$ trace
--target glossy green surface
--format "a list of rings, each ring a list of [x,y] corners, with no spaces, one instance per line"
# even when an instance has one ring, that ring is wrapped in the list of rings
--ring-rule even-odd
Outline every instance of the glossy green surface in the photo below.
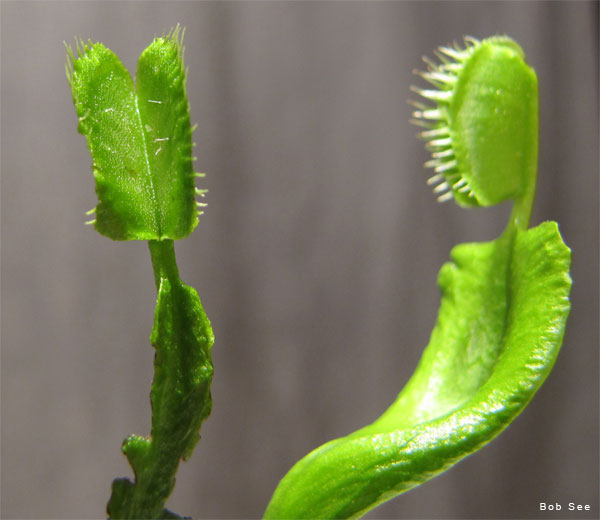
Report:
[[[505,232],[495,241],[457,245],[451,252],[451,261],[443,266],[437,278],[443,297],[436,324],[418,367],[393,404],[373,423],[347,436],[322,445],[298,462],[280,482],[265,512],[265,519],[356,518],[376,506],[432,478],[495,438],[523,410],[552,369],[561,345],[570,305],[570,251],[564,244],[554,221],[527,230],[535,188],[537,151],[537,82],[534,71],[525,64],[521,48],[505,36],[478,42],[472,39],[467,49],[440,47],[441,67],[430,63],[429,71],[420,75],[441,88],[437,90],[413,89],[438,104],[432,108],[418,103],[415,116],[433,153],[434,182],[441,182],[442,200],[454,197],[461,206],[489,205],[513,198],[513,210]]]
[[[278,485],[264,518],[347,518],[358,517],[385,501],[430,479],[481,447],[505,429],[531,399],[552,368],[561,344],[569,308],[569,275],[570,251],[562,242],[555,223],[548,222],[527,231],[514,229],[493,242],[456,246],[452,252],[452,262],[444,265],[438,279],[443,296],[436,326],[417,369],[393,405],[374,423],[346,437],[329,442],[311,453],[295,465]]]
[[[185,88],[185,74],[180,33],[178,28],[165,37],[157,38],[141,55],[138,62],[135,87],[130,75],[116,55],[101,43],[78,44],[79,54],[77,60],[69,49],[70,65],[67,72],[79,121],[78,131],[86,137],[92,158],[98,203],[94,223],[96,229],[102,234],[116,240],[141,240],[178,239],[187,236],[197,224],[194,179],[191,151],[192,145],[189,111]]]

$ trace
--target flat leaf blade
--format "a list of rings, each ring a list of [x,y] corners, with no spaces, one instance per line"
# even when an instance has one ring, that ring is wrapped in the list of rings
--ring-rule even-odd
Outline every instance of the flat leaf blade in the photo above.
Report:
[[[212,380],[213,368],[210,353],[214,340],[212,328],[203,308],[196,290],[183,283],[163,278],[160,287],[154,326],[150,339],[157,351],[155,361],[155,378],[153,382],[151,395],[153,412],[153,422],[151,435],[155,441],[174,446],[186,459],[197,442],[200,425],[211,411],[210,385]]]
[[[494,245],[507,254],[485,254],[493,263],[503,256],[506,276],[504,300],[506,304],[500,341],[491,350],[496,353],[487,375],[472,373],[474,385],[461,383],[445,365],[443,359],[456,359],[456,354],[464,355],[468,338],[463,336],[463,342],[444,342],[436,339],[434,334],[415,373],[390,409],[378,421],[346,437],[334,440],[318,448],[296,464],[278,485],[265,514],[266,518],[356,518],[385,501],[430,479],[483,446],[503,431],[528,403],[549,373],[559,351],[569,310],[570,279],[569,275],[570,251],[563,243],[555,223],[549,222],[527,231],[515,230],[514,238],[501,237]],[[455,273],[450,284],[446,285],[439,319],[465,321],[460,306],[453,305],[457,287],[471,276],[473,267],[466,263]],[[443,399],[445,389],[452,389],[456,384],[463,387],[465,400],[454,408]],[[428,403],[430,415],[419,417],[415,410]],[[474,307],[466,311],[475,318],[479,313]],[[443,360],[438,366],[428,358]],[[490,248],[489,243],[470,247]],[[441,285],[448,283],[441,271]],[[468,321],[477,329],[477,319]],[[453,312],[443,313],[444,305]]]
[[[199,438],[200,427],[210,413],[212,405],[210,392],[213,370],[210,352],[214,339],[212,329],[196,291],[179,280],[161,278],[153,328],[150,339],[156,350],[155,363],[155,374],[151,392],[152,412],[152,425],[151,434],[148,438],[132,435],[123,443],[123,449],[135,473],[135,483],[122,478],[113,481],[113,492],[108,505],[110,518],[158,518],[162,513],[165,501],[173,489],[179,461],[189,457]]]

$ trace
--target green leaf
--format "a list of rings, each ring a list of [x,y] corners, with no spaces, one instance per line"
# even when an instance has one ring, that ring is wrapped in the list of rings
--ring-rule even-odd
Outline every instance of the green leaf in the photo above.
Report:
[[[192,145],[188,103],[185,88],[185,75],[182,44],[178,27],[167,36],[155,39],[139,58],[135,87],[130,75],[116,55],[101,43],[78,44],[79,56],[76,60],[69,48],[70,61],[67,72],[79,121],[78,131],[86,137],[92,158],[98,201],[94,223],[100,233],[116,240],[144,240],[179,239],[188,235],[197,223],[194,180],[191,151]]]
[[[323,445],[298,462],[280,482],[265,513],[266,518],[347,518],[360,516],[381,503],[434,477],[497,436],[524,408],[550,372],[560,348],[569,309],[570,251],[563,243],[556,223],[549,222],[527,231],[535,191],[538,123],[537,80],[535,73],[525,62],[523,50],[509,37],[494,37],[481,41],[465,37],[467,47],[439,47],[440,65],[426,59],[429,71],[418,73],[436,89],[411,89],[436,104],[432,107],[416,102],[415,123],[426,129],[421,133],[433,155],[426,165],[436,171],[430,181],[442,202],[454,197],[460,206],[487,206],[509,199],[515,200],[507,229],[500,238],[488,243],[459,245],[453,249],[450,262],[442,267],[438,280],[443,295],[437,323],[417,369],[393,405],[372,424],[348,436]]]
[[[559,350],[569,309],[570,274],[570,251],[562,242],[556,223],[547,222],[527,232],[511,225],[499,239],[487,243],[458,245],[452,252],[452,262],[445,264],[440,271],[439,283],[443,296],[436,326],[417,369],[393,405],[374,423],[346,437],[331,441],[309,454],[295,465],[279,484],[265,513],[265,518],[352,518],[360,516],[381,503],[434,477],[496,437],[525,407],[550,372]]]
[[[179,280],[172,241],[150,242],[159,290],[153,328],[150,339],[156,350],[154,365],[155,374],[151,392],[152,412],[152,428],[150,437],[130,436],[122,445],[135,474],[135,484],[126,479],[116,479],[113,483],[113,492],[107,509],[111,518],[168,518],[163,511],[164,503],[171,492],[175,482],[174,478],[180,459],[188,459],[199,438],[199,431],[202,423],[211,412],[210,387],[213,371],[210,353],[214,340],[213,332],[196,291]]]

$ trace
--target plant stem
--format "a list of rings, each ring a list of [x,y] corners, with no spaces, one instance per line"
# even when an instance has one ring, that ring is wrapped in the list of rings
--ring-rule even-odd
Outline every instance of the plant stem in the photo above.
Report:
[[[530,177],[532,180],[527,187],[523,195],[516,199],[513,204],[513,207],[509,221],[508,227],[523,230],[528,230],[535,194],[536,180],[536,169],[534,165],[532,174]]]
[[[179,275],[175,257],[174,244],[174,240],[150,240],[148,242],[154,274],[156,287],[158,292],[160,286],[161,278],[166,278],[172,282],[179,281]]]

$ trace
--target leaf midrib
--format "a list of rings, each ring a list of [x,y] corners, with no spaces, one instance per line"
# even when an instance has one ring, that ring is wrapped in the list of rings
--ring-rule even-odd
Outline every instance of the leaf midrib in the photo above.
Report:
[[[143,123],[141,113],[139,107],[139,100],[137,92],[137,85],[134,85],[134,94],[135,110],[142,136],[142,142],[144,157],[146,164],[148,176],[152,194],[152,200],[154,208],[154,215],[157,234],[159,240],[162,236],[162,228],[160,216],[160,212],[158,202],[158,194],[154,184],[153,173],[150,163],[147,144],[147,135]]]

